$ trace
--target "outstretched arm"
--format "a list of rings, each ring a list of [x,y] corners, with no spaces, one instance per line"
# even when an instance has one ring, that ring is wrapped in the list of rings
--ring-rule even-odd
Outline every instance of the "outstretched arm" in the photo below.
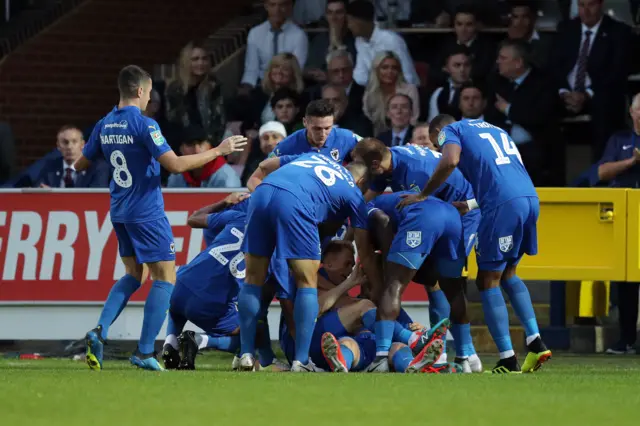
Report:
[[[260,163],[258,167],[247,181],[247,187],[252,193],[258,185],[271,173],[276,170],[280,167],[280,157],[273,157],[265,160]]]

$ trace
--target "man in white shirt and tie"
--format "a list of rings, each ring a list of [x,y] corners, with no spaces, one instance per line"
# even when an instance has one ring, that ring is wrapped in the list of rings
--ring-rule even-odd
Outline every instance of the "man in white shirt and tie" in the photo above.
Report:
[[[263,77],[271,58],[277,54],[287,52],[292,53],[297,59],[301,67],[306,63],[308,48],[308,41],[306,33],[299,27],[289,20],[292,12],[292,0],[264,0],[268,18],[265,22],[251,29],[248,35],[244,71],[241,81],[241,88],[246,92],[256,85]]]
[[[405,80],[410,84],[419,85],[420,83],[413,61],[406,44],[402,37],[394,32],[378,28],[375,23],[375,9],[372,3],[365,0],[354,0],[347,6],[347,22],[349,29],[356,38],[356,48],[357,52],[356,65],[354,71],[354,80],[362,86],[366,86],[371,69],[372,62],[377,53],[385,51],[392,51],[399,56]]]
[[[412,139],[413,127],[410,123],[413,113],[413,104],[411,99],[408,95],[398,93],[389,98],[387,105],[387,117],[390,123],[390,130],[380,133],[377,138],[389,147],[405,145],[409,143]]]

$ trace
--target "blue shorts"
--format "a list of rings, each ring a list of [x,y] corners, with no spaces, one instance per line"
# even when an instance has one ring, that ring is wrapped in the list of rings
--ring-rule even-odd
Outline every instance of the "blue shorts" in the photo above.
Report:
[[[275,296],[279,299],[293,300],[296,292],[296,284],[294,279],[289,270],[288,264],[286,259],[278,258],[274,255],[271,259],[269,267],[268,276],[267,280],[270,280],[274,285],[276,291]]]
[[[360,352],[360,358],[359,363],[352,367],[351,371],[355,372],[362,371],[372,363],[376,355],[376,345],[375,334],[367,330],[361,332],[354,336],[353,338],[359,346]]]
[[[121,257],[136,257],[137,263],[150,263],[162,261],[175,261],[175,251],[172,230],[166,215],[162,218],[146,222],[134,223],[112,223],[117,237],[119,248],[119,253]]]
[[[232,302],[226,303],[209,302],[193,292],[186,286],[182,282],[178,280],[173,291],[170,302],[170,315],[178,315],[186,319],[202,329],[205,333],[214,337],[230,335],[234,331],[239,328],[239,316],[236,304]]]
[[[537,221],[539,214],[539,199],[535,197],[520,197],[510,200],[491,211],[483,213],[478,232],[478,241],[476,249],[477,262],[479,270],[488,271],[503,271],[507,265],[515,265],[524,254],[533,255],[537,254]]]
[[[452,217],[436,218],[439,220],[432,220],[424,215],[422,210],[409,211],[399,226],[391,245],[387,260],[405,266],[410,269],[418,270],[426,258],[430,254],[437,258],[454,261],[464,256],[464,247],[462,243],[463,230],[461,221],[459,217]]]
[[[309,351],[310,357],[317,366],[328,371],[329,367],[322,353],[322,335],[326,332],[330,332],[338,339],[348,335],[347,331],[344,327],[339,318],[337,310],[333,310],[328,312],[327,312],[317,319],[314,330]]]
[[[251,196],[247,216],[247,223],[243,247],[243,252],[258,256],[271,257],[277,247],[279,259],[305,259],[320,260],[321,252],[319,236],[313,206],[308,206],[293,194],[283,189],[266,184],[260,184]]]

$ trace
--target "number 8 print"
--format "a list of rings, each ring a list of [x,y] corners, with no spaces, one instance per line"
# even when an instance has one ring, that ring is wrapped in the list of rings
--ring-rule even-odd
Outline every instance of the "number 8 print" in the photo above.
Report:
[[[128,169],[125,157],[123,153],[118,150],[112,152],[110,159],[110,163],[114,168],[113,175],[113,179],[117,185],[124,188],[128,188],[132,186],[132,176]],[[122,174],[125,174],[125,179],[122,179]]]

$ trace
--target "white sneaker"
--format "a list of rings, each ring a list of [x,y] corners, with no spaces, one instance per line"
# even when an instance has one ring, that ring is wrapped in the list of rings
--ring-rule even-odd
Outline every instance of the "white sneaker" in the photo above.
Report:
[[[265,367],[263,367],[260,363],[256,363],[256,371],[263,371],[280,372],[284,372],[292,370],[288,363],[274,358],[271,364]]]
[[[483,371],[483,366],[481,361],[477,354],[472,354],[474,355],[469,356],[468,360],[471,368],[472,373],[482,373]]]
[[[389,372],[389,361],[387,356],[376,356],[370,365],[366,367],[365,372],[372,373],[382,373]]]
[[[318,367],[309,359],[308,363],[304,366],[300,361],[296,360],[293,361],[290,371],[293,372],[324,372],[324,370],[323,370]]]
[[[239,362],[238,371],[254,371],[256,362],[254,356],[251,354],[246,353],[242,355]]]
[[[473,372],[470,365],[469,360],[466,358],[462,359],[458,358],[456,358],[454,362],[460,365],[462,369],[462,373],[471,373]]]
[[[237,356],[235,354],[232,363],[232,369],[233,371],[237,371],[239,369],[240,365],[240,358]]]

